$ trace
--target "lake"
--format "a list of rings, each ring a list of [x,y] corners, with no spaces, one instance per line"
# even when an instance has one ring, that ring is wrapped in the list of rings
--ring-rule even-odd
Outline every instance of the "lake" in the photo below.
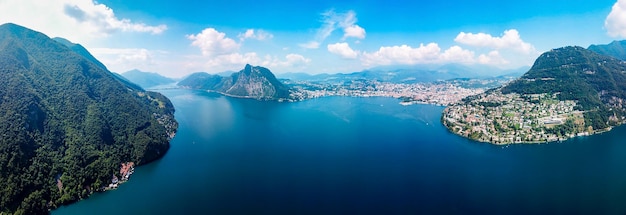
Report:
[[[439,123],[443,107],[430,105],[401,106],[394,98],[377,98],[328,97],[293,103],[264,102],[226,97],[213,93],[180,89],[160,90],[173,101],[180,126],[168,152],[162,159],[137,168],[129,181],[116,190],[95,194],[91,198],[52,211],[53,215],[88,214],[384,214],[527,214],[532,213],[585,214],[626,214],[626,127],[622,126],[603,134],[547,144],[499,146],[472,141],[450,133]]]

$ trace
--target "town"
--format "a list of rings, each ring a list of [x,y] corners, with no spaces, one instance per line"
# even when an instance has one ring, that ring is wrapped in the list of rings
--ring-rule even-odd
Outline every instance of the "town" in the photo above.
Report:
[[[497,144],[546,142],[563,140],[569,137],[589,135],[595,131],[589,126],[585,128],[584,112],[576,110],[577,103],[571,100],[559,101],[556,94],[551,95],[545,94],[521,95],[515,93],[503,94],[497,89],[491,92],[468,98],[461,102],[447,107],[444,111],[442,119],[443,123],[455,133],[475,140]]]
[[[486,80],[472,79],[470,80],[457,80],[443,81],[428,83],[396,83],[382,82],[374,80],[352,80],[337,82],[325,82],[321,83],[301,81],[297,82],[289,82],[286,84],[294,86],[295,90],[291,95],[291,100],[298,101],[328,96],[376,97],[390,97],[400,99],[400,104],[407,105],[418,103],[440,105],[445,106],[456,103],[465,97],[482,93],[491,86],[499,86],[509,80]]]

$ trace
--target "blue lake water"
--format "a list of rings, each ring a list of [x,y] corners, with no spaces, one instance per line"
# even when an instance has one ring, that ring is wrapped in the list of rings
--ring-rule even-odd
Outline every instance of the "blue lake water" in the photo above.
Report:
[[[280,103],[230,98],[207,92],[177,89],[160,91],[172,100],[180,126],[168,152],[162,159],[137,168],[130,181],[114,191],[96,194],[88,199],[53,211],[53,215],[86,214],[381,214],[526,214],[530,213],[561,214],[626,214],[626,126],[619,127],[608,133],[549,144],[498,146],[468,140],[448,132],[439,121],[443,107],[428,105],[401,106],[394,98],[369,98],[329,97],[294,103]]]

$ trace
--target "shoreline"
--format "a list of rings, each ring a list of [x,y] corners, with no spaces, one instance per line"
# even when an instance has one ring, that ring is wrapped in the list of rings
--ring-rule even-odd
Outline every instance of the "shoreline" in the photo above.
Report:
[[[484,141],[466,136],[452,130],[447,124],[443,122],[442,118],[441,122],[444,127],[451,133],[458,136],[465,138],[469,140],[481,143],[487,143],[493,145],[499,146],[503,146],[515,144],[548,144],[562,142],[576,138],[581,137],[587,137],[595,135],[602,134],[608,132],[612,130],[616,127],[622,126],[624,124],[622,124],[615,126],[611,126],[607,128],[600,130],[596,130],[592,133],[590,133],[583,135],[577,135],[564,138],[560,138],[556,140],[536,141],[517,141],[502,143],[497,143],[488,141]],[[443,114],[442,112],[442,116],[443,118]]]

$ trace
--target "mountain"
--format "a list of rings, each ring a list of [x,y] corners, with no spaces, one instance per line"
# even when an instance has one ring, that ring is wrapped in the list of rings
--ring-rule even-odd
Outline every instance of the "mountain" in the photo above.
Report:
[[[584,116],[587,123],[595,129],[602,129],[608,127],[611,116],[624,116],[625,112],[622,102],[626,97],[626,63],[613,57],[599,54],[581,47],[571,46],[552,50],[541,55],[530,70],[519,79],[502,88],[502,93],[537,94],[541,93],[558,94],[557,98],[562,101],[567,100],[577,100],[576,110],[586,111]]]
[[[176,82],[173,79],[159,75],[160,74],[149,72],[145,72],[135,69],[122,73],[121,76],[122,76],[128,80],[139,85],[140,86],[145,89],[150,88],[156,86],[168,84]]]
[[[612,43],[605,45],[590,45],[588,49],[597,53],[614,57],[621,60],[626,60],[626,40],[621,40],[623,41],[613,41]]]
[[[62,39],[54,40],[41,33],[13,24],[2,24],[0,28],[0,135],[0,185],[0,214],[47,214],[49,209],[84,198],[108,185],[114,175],[119,176],[121,162],[132,162],[141,165],[162,157],[169,148],[169,141],[176,129],[177,124],[173,116],[174,108],[169,100],[161,94],[142,90],[126,83],[117,78],[81,46]]]
[[[94,56],[89,53],[87,49],[82,46],[83,45],[73,43],[65,38],[56,37],[52,39],[64,45],[72,50],[77,54],[81,55],[82,56],[93,63],[97,66],[105,70],[108,70],[104,64],[97,60]],[[125,85],[135,90],[142,90],[142,88],[138,85],[121,76],[116,73],[112,73],[114,74],[116,79],[121,82]]]
[[[523,94],[554,93],[559,93],[558,98],[561,100],[578,100],[580,109],[585,110],[608,104],[611,100],[617,98],[626,99],[626,64],[622,61],[609,56],[599,54],[581,47],[564,47],[547,52],[541,55],[530,70],[520,78],[502,89],[503,93],[509,93],[511,92]]]
[[[218,75],[213,75],[202,72],[194,73],[190,75],[178,83],[179,86],[189,87],[195,89],[215,90],[216,91],[222,88],[222,84],[224,83],[225,77]]]
[[[212,75],[205,73],[194,73],[178,83],[179,86],[197,89],[209,90],[219,92],[230,96],[248,98],[253,98],[261,100],[279,100],[289,98],[290,93],[290,89],[278,80],[270,70],[266,68],[257,66],[246,65],[244,69],[227,77],[216,75]]]
[[[334,81],[338,82],[354,80],[375,80],[383,82],[402,83],[420,83],[462,78],[488,78],[505,75],[510,76],[521,76],[524,72],[528,71],[528,67],[522,67],[515,69],[505,70],[494,67],[482,65],[444,64],[446,65],[426,65],[404,66],[381,66],[372,68],[358,72],[349,73],[323,74],[310,75],[305,73],[286,73],[278,75],[281,78],[299,81]]]
[[[539,56],[530,70],[519,78],[502,87],[489,90],[484,93],[465,98],[461,103],[449,106],[443,112],[442,122],[453,132],[476,140],[501,144],[528,142],[541,142],[561,140],[577,136],[603,132],[626,122],[626,62],[607,55],[602,55],[581,47],[569,46],[548,51]]]
[[[64,45],[72,50],[76,53],[82,56],[93,63],[97,66],[105,70],[107,70],[106,66],[99,61],[92,55],[88,51],[87,49],[82,46],[83,45],[73,43],[65,38],[56,37],[52,39]]]

